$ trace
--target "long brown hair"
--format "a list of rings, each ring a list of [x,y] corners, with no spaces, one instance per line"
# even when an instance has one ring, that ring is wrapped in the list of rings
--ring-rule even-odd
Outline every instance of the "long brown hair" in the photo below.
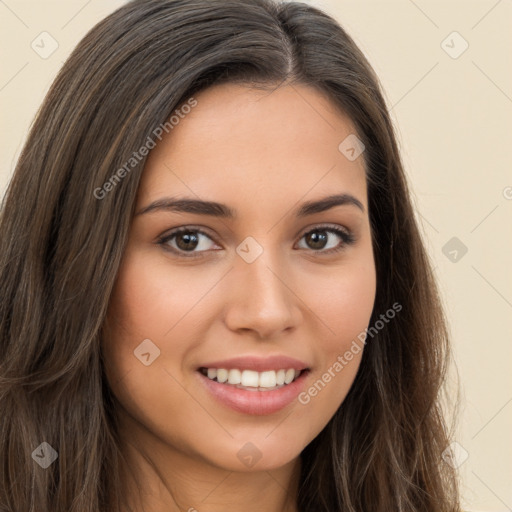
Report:
[[[94,512],[119,509],[121,483],[118,475],[123,456],[119,449],[114,398],[106,381],[100,345],[102,326],[126,242],[145,156],[106,194],[96,194],[182,103],[214,83],[235,82],[265,88],[285,82],[315,86],[352,119],[364,144],[370,218],[377,271],[377,289],[371,325],[396,302],[403,308],[366,346],[358,374],[346,399],[321,433],[303,451],[298,507],[301,512],[370,511],[445,512],[459,510],[456,472],[441,459],[452,435],[443,416],[441,400],[450,351],[448,330],[431,267],[419,231],[393,129],[378,80],[366,58],[339,24],[319,9],[297,2],[278,3],[271,0],[134,0],[96,25],[80,42],[57,76],[34,122],[3,201],[0,223],[0,411],[0,509],[19,512]],[[50,454],[49,444],[59,456],[45,469],[35,462],[37,453]]]

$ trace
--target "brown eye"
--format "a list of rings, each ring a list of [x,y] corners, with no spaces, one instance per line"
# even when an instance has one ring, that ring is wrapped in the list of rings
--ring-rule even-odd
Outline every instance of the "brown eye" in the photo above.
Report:
[[[354,243],[355,239],[353,234],[338,227],[330,226],[320,226],[304,234],[301,239],[304,239],[306,243],[306,247],[301,248],[311,249],[314,251],[322,253],[329,253],[336,252],[343,249],[347,246]]]
[[[328,236],[325,231],[315,230],[305,235],[307,243],[311,248],[316,249],[323,249],[328,241]]]
[[[199,243],[199,237],[192,232],[182,232],[184,233],[179,233],[173,236],[176,240],[176,244],[179,249],[187,251],[195,249]]]
[[[169,251],[187,257],[202,256],[202,253],[211,249],[210,245],[214,243],[210,236],[203,232],[202,230],[189,228],[179,228],[162,237],[157,243]]]

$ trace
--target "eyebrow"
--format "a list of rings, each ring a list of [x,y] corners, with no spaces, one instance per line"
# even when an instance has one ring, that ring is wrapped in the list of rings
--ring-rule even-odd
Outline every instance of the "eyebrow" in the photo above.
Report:
[[[155,201],[144,207],[135,214],[136,216],[154,212],[166,211],[167,212],[180,212],[210,216],[228,219],[237,219],[237,211],[224,204],[211,201],[207,201],[190,198],[171,198],[165,197]],[[355,197],[349,194],[337,194],[325,197],[319,200],[304,202],[296,212],[296,216],[300,218],[310,215],[326,211],[334,207],[342,205],[351,205],[356,207],[364,213],[365,209],[362,203]]]

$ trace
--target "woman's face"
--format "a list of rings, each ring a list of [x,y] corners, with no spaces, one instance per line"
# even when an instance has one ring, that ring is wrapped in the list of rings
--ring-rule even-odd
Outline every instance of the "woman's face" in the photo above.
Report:
[[[363,157],[355,158],[360,147],[354,144],[354,126],[322,94],[306,86],[283,86],[270,93],[232,84],[215,86],[195,96],[196,104],[151,151],[141,180],[131,232],[110,303],[103,346],[109,383],[121,405],[123,430],[149,457],[180,457],[233,471],[253,471],[280,467],[294,460],[327,424],[345,398],[357,372],[362,354],[361,334],[368,325],[375,299],[376,277],[370,229]],[[346,197],[323,207],[310,205],[333,195]]]

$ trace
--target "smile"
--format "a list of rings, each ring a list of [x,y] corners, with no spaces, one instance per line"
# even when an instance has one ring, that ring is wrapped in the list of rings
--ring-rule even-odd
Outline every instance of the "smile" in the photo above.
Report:
[[[213,368],[200,367],[196,373],[207,397],[213,399],[213,403],[247,415],[267,415],[276,413],[286,408],[296,401],[299,395],[306,388],[306,380],[310,372],[309,369],[300,370],[288,369],[271,370],[259,372],[252,370]]]
[[[245,389],[251,391],[267,391],[279,389],[293,382],[301,375],[302,371],[291,368],[259,372],[252,370],[248,370],[216,368],[200,368],[201,373],[213,381],[235,387],[239,389]]]

